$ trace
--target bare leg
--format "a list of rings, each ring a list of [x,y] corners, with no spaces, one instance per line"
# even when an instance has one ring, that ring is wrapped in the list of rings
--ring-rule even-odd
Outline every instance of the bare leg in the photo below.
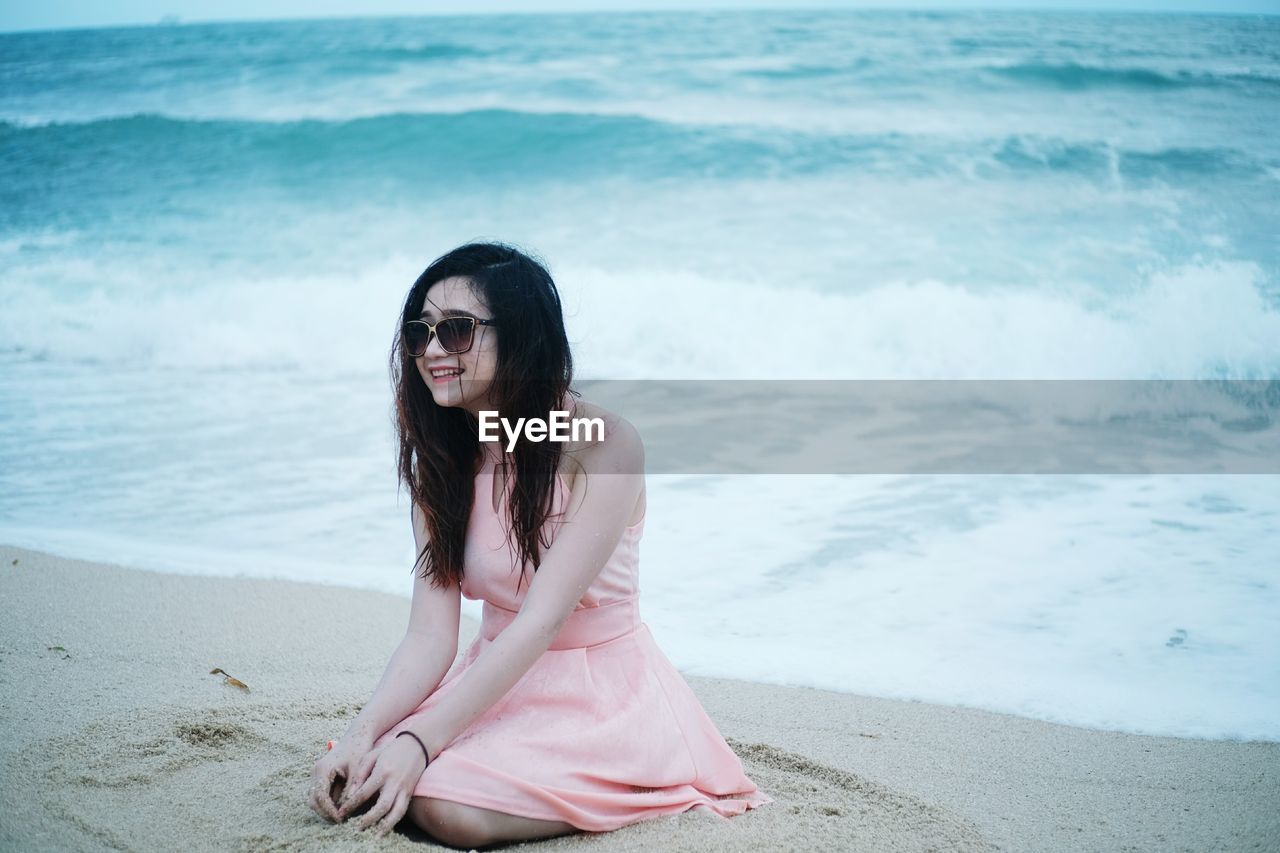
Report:
[[[413,797],[407,815],[420,828],[441,842],[455,847],[470,848],[503,843],[538,839],[575,833],[580,830],[567,822],[543,820],[523,817],[437,798]]]

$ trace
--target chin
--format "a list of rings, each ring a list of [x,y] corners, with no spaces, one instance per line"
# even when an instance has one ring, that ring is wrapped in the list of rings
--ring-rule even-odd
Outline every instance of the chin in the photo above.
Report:
[[[437,405],[443,407],[463,407],[469,400],[467,395],[455,388],[431,388],[433,398]]]
[[[458,394],[451,394],[447,391],[433,391],[432,394],[433,399],[438,406],[445,407],[456,407],[462,404],[463,400]]]

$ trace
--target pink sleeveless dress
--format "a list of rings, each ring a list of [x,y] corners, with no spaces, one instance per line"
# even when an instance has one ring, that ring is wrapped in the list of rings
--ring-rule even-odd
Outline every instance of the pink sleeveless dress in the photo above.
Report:
[[[582,830],[602,833],[636,822],[700,808],[723,819],[775,801],[754,785],[682,676],[657,645],[639,613],[639,543],[645,522],[626,528],[616,548],[547,651],[500,701],[478,717],[432,761],[415,786],[414,795],[444,799],[526,817],[566,822]],[[400,731],[454,687],[493,639],[514,619],[534,576],[530,565],[521,583],[502,523],[491,502],[495,464],[489,461],[477,476],[474,502],[468,528],[462,596],[484,600],[481,631],[434,691],[407,719],[387,732],[379,743]],[[569,498],[566,481],[558,476],[550,525],[553,537]]]

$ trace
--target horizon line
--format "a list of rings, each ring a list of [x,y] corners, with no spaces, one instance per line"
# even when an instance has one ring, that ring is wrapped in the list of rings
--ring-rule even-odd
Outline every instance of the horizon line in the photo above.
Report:
[[[903,7],[888,5],[846,6],[798,6],[788,4],[773,6],[727,6],[696,9],[663,6],[572,10],[566,9],[524,10],[420,11],[409,13],[331,14],[252,18],[185,18],[179,15],[166,15],[153,21],[62,26],[40,26],[0,29],[0,36],[9,35],[126,29],[149,29],[219,25],[276,24],[297,22],[383,19],[525,17],[576,16],[613,16],[663,13],[675,15],[718,13],[789,12],[822,12],[838,14],[889,13],[969,14],[999,12],[1049,14],[1166,17],[1170,16],[1215,18],[1234,17],[1280,18],[1280,11],[1226,11],[1218,9],[1166,9],[1098,7],[1073,8],[1061,6],[923,6]]]

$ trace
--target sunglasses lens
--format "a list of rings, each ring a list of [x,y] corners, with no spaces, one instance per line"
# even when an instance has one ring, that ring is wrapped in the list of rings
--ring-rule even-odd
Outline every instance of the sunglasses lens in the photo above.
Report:
[[[428,327],[421,323],[412,322],[405,324],[403,331],[404,343],[409,355],[416,357],[422,355],[425,351],[430,334]]]
[[[455,354],[467,351],[470,347],[475,323],[469,318],[445,318],[437,326],[437,331],[442,349],[449,353]]]

